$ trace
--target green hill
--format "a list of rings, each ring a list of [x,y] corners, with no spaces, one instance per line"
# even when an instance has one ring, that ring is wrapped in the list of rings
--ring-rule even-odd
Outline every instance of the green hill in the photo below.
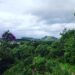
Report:
[[[52,36],[46,36],[41,39],[43,41],[53,41],[57,40],[57,38]]]

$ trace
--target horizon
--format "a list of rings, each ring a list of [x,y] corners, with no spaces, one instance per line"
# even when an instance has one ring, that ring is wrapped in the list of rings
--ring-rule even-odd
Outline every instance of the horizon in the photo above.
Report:
[[[14,1],[10,0],[0,0],[0,26],[1,24],[0,29],[0,38],[1,36],[5,31],[10,30],[10,32],[11,32],[18,38],[25,37],[40,38],[44,37],[45,36],[51,36],[59,38],[60,37],[60,33],[66,28],[67,29],[75,29],[75,14],[74,16],[75,10],[75,0],[60,0],[62,1],[58,0],[57,1],[55,0],[12,0]]]

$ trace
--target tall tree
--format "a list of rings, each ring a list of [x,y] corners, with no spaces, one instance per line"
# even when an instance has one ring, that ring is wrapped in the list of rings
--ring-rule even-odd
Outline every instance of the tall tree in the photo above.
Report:
[[[2,36],[2,39],[8,41],[15,41],[16,39],[16,38],[9,30],[5,32],[4,32]]]

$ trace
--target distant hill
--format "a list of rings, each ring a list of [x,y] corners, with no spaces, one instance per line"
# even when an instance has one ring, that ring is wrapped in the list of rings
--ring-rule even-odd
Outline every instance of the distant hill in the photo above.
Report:
[[[24,37],[16,40],[19,41],[40,41],[40,39],[33,38],[29,37]]]
[[[24,37],[20,39],[17,39],[17,41],[54,41],[58,39],[55,37],[50,36],[46,36],[40,39],[27,37]]]
[[[43,41],[53,41],[57,40],[57,38],[52,36],[46,36],[41,39]]]

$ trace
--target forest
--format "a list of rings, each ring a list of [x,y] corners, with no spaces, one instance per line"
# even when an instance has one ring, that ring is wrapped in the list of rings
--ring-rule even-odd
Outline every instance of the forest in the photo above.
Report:
[[[9,31],[4,32],[1,39],[0,40],[0,75],[75,75],[75,31],[74,29],[70,30],[66,30],[66,28],[61,34],[60,33],[61,37],[57,39],[49,41],[38,40],[34,39],[36,40],[26,40],[22,38],[23,39],[18,39]]]

